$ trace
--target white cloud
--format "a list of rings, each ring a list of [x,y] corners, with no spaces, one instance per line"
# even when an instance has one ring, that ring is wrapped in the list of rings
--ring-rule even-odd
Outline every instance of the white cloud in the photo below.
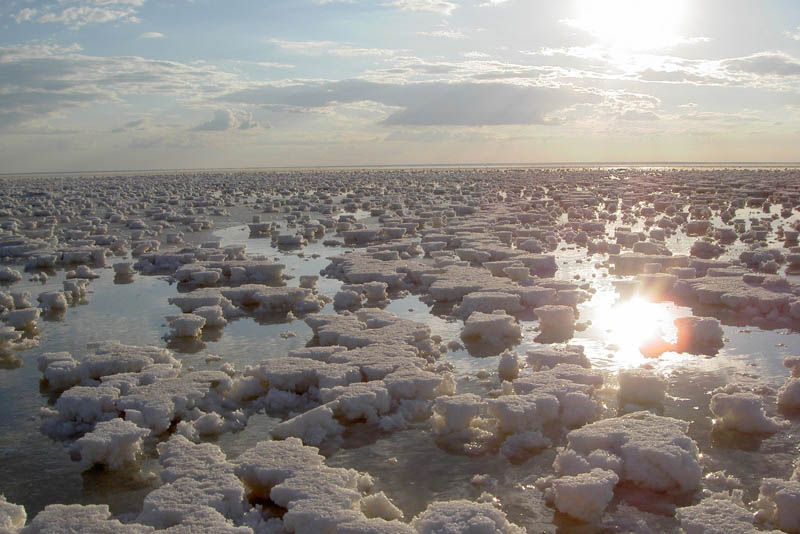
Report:
[[[58,23],[64,24],[73,29],[77,29],[89,24],[99,24],[113,22],[121,22],[136,23],[141,21],[137,15],[139,9],[147,0],[58,0],[45,2],[37,8],[24,8],[11,17],[17,22]]]
[[[283,50],[295,53],[309,55],[320,55],[324,54],[329,55],[343,57],[378,56],[391,56],[395,54],[395,50],[376,48],[371,48],[357,47],[350,44],[332,41],[293,41],[273,38],[266,41],[277,46]]]
[[[451,15],[454,10],[459,6],[455,3],[447,0],[393,0],[384,5],[393,6],[405,11],[431,12],[446,15]]]
[[[213,118],[191,129],[194,131],[224,131],[237,129],[242,130],[257,128],[259,125],[254,119],[251,113],[241,110],[219,109],[214,112]]]
[[[0,47],[0,78],[3,82],[0,94],[0,128],[14,126],[64,113],[72,109],[98,104],[123,101],[130,95],[155,95],[190,105],[203,103],[208,99],[222,94],[243,83],[239,78],[206,65],[190,65],[178,62],[148,59],[139,57],[102,57],[80,54],[77,45],[67,47],[37,44]]]
[[[792,31],[788,31],[784,32],[784,35],[794,40],[800,41],[800,26],[799,26]]]
[[[383,125],[428,126],[438,125],[459,126],[472,126],[518,124],[548,124],[549,114],[577,103],[599,101],[596,95],[566,87],[539,87],[500,83],[446,83],[438,82],[402,84],[369,82],[364,80],[345,80],[337,82],[310,82],[284,86],[263,84],[222,96],[220,100],[238,104],[263,106],[275,109],[299,110],[320,109],[356,102],[375,102],[395,110],[382,121]]]
[[[159,39],[164,38],[164,34],[159,32],[147,32],[140,34],[139,38],[142,39]]]
[[[444,29],[442,30],[437,30],[426,32],[418,32],[418,35],[433,37],[436,37],[452,39],[461,39],[467,37],[464,33],[459,30],[454,30]]]

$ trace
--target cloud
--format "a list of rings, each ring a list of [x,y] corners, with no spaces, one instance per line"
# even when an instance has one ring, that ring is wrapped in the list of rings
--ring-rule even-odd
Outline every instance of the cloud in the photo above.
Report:
[[[159,32],[147,32],[140,34],[139,38],[142,39],[159,39],[164,38],[164,34]]]
[[[192,131],[212,131],[217,132],[237,129],[242,130],[252,129],[259,126],[253,117],[251,113],[245,111],[225,109],[219,109],[214,112],[213,118],[193,128]]]
[[[35,8],[24,8],[11,17],[19,24],[24,22],[47,23],[62,23],[73,29],[78,29],[86,25],[113,22],[124,22],[135,23],[140,21],[137,15],[138,11],[144,4],[146,0],[53,0],[40,3],[42,4]]]
[[[459,6],[455,3],[447,0],[393,0],[386,3],[385,5],[397,7],[401,10],[405,11],[428,12],[439,13],[445,15],[451,15],[454,10]]]
[[[559,88],[493,83],[449,83],[437,82],[402,84],[378,83],[361,80],[346,80],[335,82],[311,82],[287,86],[263,85],[228,94],[219,100],[241,104],[267,106],[273,108],[316,109],[351,103],[368,101],[398,109],[390,113],[381,123],[385,125],[428,126],[434,125],[471,126],[519,124],[548,124],[548,113],[579,103],[599,101],[599,97],[567,87]]]
[[[649,111],[629,110],[621,114],[620,118],[627,121],[651,121],[658,120],[661,118],[653,112]]]
[[[736,71],[758,75],[791,76],[796,76],[800,75],[800,61],[788,54],[778,51],[771,51],[769,52],[763,52],[740,58],[729,59],[722,62],[722,66],[730,71]]]
[[[373,56],[392,56],[397,52],[389,49],[356,47],[349,44],[331,41],[293,41],[273,38],[266,41],[277,46],[282,49],[290,52],[308,55],[320,55],[324,54],[328,55],[344,57]]]
[[[157,95],[162,98],[169,98],[186,103],[202,103],[207,99],[230,91],[231,87],[242,86],[241,79],[204,64],[190,65],[172,61],[154,60],[138,57],[100,57],[81,54],[79,46],[36,45],[0,46],[0,78],[3,82],[0,94],[0,126],[6,127],[40,119],[76,108],[100,103],[121,102],[129,95]]]
[[[433,37],[445,38],[452,39],[461,39],[467,37],[464,33],[458,30],[452,30],[444,29],[442,30],[438,30],[427,32],[418,32],[418,35]]]
[[[784,35],[789,38],[798,41],[800,41],[800,26],[799,26],[793,31],[788,31],[784,32]]]
[[[111,130],[112,133],[120,133],[125,132],[131,130],[143,130],[143,128],[148,122],[148,118],[141,118],[139,119],[133,120],[126,123],[122,126]]]

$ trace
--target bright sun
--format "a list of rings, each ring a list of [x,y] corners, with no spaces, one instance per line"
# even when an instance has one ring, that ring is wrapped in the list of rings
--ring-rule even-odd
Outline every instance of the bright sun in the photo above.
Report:
[[[566,22],[570,25],[590,33],[597,39],[598,43],[611,48],[623,50],[649,50],[673,46],[682,42],[680,31],[686,12],[687,0],[577,0],[577,17]]]

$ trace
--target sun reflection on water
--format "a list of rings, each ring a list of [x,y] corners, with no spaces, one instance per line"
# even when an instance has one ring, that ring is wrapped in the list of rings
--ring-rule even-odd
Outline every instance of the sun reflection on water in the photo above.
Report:
[[[661,344],[666,345],[676,342],[677,332],[673,319],[677,316],[665,304],[649,301],[641,297],[634,297],[630,299],[621,300],[609,306],[596,310],[595,325],[603,332],[606,348],[614,353],[614,358],[619,367],[628,367],[640,365],[646,360],[646,347]]]

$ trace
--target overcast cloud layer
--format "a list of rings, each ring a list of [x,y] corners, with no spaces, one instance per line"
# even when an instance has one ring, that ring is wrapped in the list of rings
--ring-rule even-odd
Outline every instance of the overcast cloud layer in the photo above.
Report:
[[[800,126],[800,4],[794,1],[702,0],[567,0],[556,2],[532,0],[176,0],[15,0],[0,4],[0,173],[171,168],[336,165],[623,161],[796,161]]]

